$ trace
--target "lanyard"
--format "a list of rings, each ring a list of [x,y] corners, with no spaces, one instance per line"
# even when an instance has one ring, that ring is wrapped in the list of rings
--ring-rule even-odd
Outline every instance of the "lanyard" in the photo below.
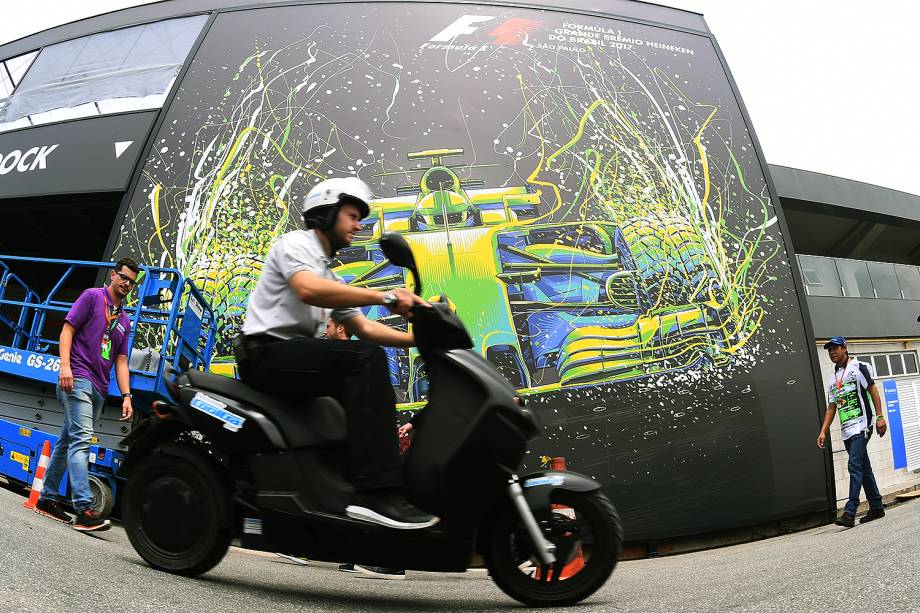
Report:
[[[106,321],[104,336],[110,336],[119,318],[121,312],[121,308],[114,305],[109,305],[107,297],[104,297],[105,308],[103,313]]]
[[[834,376],[836,381],[836,385],[837,389],[841,389],[843,380],[845,377],[846,371],[849,365],[849,360],[846,365],[840,369],[842,375],[838,378],[835,370]]]

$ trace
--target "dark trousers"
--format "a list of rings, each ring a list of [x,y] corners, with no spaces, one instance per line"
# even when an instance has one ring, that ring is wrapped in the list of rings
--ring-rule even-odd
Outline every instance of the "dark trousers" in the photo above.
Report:
[[[346,410],[348,446],[352,484],[359,490],[402,486],[402,478],[396,431],[397,425],[394,393],[390,382],[386,354],[380,346],[366,341],[302,338],[289,340],[267,341],[261,336],[243,340],[247,356],[238,364],[241,380],[264,393],[296,400],[308,397],[328,396],[336,399]]]
[[[845,440],[844,444],[849,456],[848,469],[850,476],[849,499],[844,508],[844,512],[855,515],[859,502],[861,488],[865,493],[871,509],[883,509],[883,501],[873,473],[867,450],[867,444],[872,435],[872,429],[867,431],[853,436]]]

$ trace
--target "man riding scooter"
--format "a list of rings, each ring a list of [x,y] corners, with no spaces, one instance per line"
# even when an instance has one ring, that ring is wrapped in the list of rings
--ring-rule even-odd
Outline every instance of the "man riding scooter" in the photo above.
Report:
[[[244,338],[237,345],[241,375],[273,393],[290,386],[287,398],[273,398],[240,381],[192,369],[177,375],[171,400],[154,402],[153,415],[133,429],[123,442],[130,450],[121,470],[128,478],[121,500],[126,534],[139,554],[154,568],[189,577],[209,571],[224,557],[234,537],[245,547],[329,562],[353,561],[357,565],[442,572],[463,572],[475,553],[482,556],[495,583],[509,595],[530,606],[561,606],[577,603],[600,588],[614,569],[622,547],[622,530],[616,511],[596,481],[573,472],[540,471],[519,476],[517,472],[540,428],[535,415],[512,385],[476,349],[464,325],[443,299],[430,305],[412,300],[413,336],[367,326],[360,315],[339,319],[360,336],[418,345],[430,379],[428,403],[403,466],[406,499],[399,488],[393,395],[382,349],[366,341],[317,339],[325,320],[292,308],[341,311],[346,304],[377,304],[375,292],[346,293],[323,269],[305,266],[311,245],[324,267],[337,244],[345,244],[363,212],[340,184],[319,202],[335,206],[340,225],[320,219],[329,230],[317,230],[307,202],[309,231],[293,238],[312,237],[317,242],[299,246],[287,234],[272,249],[258,288],[276,289],[253,297]],[[388,264],[408,271],[421,295],[422,279],[409,244],[397,233],[384,233],[379,242]],[[303,398],[315,394],[335,394],[341,401],[326,397]],[[394,294],[392,310],[406,308]],[[313,269],[316,279],[297,275]]]
[[[408,316],[411,306],[426,303],[405,288],[386,293],[346,285],[329,267],[337,250],[350,245],[369,212],[370,188],[358,178],[336,178],[323,181],[310,190],[301,209],[307,229],[286,233],[272,245],[255,288],[251,293],[242,335],[235,344],[240,377],[247,384],[266,393],[293,399],[328,396],[335,398],[346,411],[350,479],[358,493],[356,501],[345,509],[349,517],[399,529],[420,529],[436,524],[439,519],[414,507],[404,498],[396,432],[395,398],[388,375],[386,354],[380,346],[409,347],[416,345],[412,333],[401,332],[364,317],[358,307],[380,305],[401,316]],[[360,340],[323,339],[326,321],[330,316]]]

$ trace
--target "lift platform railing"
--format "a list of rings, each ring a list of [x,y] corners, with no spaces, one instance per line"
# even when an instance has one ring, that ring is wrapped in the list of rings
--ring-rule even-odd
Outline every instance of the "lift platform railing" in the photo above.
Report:
[[[0,324],[11,329],[13,346],[20,344],[29,333],[30,322],[28,309],[12,309],[16,312],[15,319],[10,317],[8,313],[0,309]],[[38,295],[29,288],[19,276],[13,273],[5,262],[0,261],[0,302],[7,296],[9,287],[19,288],[23,295],[24,301],[30,302],[39,300]]]
[[[169,398],[168,384],[164,375],[168,368],[180,372],[190,369],[208,370],[214,348],[216,329],[215,314],[196,285],[175,268],[141,266],[138,289],[127,298],[124,308],[132,323],[129,341],[129,362],[132,391]],[[58,345],[59,328],[49,324],[62,323],[74,300],[63,296],[68,282],[79,269],[111,270],[114,263],[21,257],[0,255],[0,330],[6,327],[9,345],[0,349],[0,372],[56,383],[60,363],[54,348]],[[17,264],[54,271],[56,281],[44,299],[13,272]],[[119,395],[113,377],[110,394]]]

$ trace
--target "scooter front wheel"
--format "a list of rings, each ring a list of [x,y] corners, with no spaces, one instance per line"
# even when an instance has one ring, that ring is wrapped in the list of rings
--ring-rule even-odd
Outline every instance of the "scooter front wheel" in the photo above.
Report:
[[[196,576],[213,568],[223,557],[228,549],[232,535],[232,509],[229,492],[222,476],[211,462],[195,448],[178,447],[168,453],[158,450],[141,460],[128,479],[124,492],[123,505],[123,518],[126,532],[137,553],[150,565],[160,570],[187,576]]]
[[[599,589],[609,578],[621,554],[623,537],[619,516],[609,499],[600,492],[574,492],[558,490],[552,496],[553,508],[550,523],[541,525],[544,537],[556,545],[557,562],[550,566],[542,565],[519,515],[511,505],[504,508],[492,525],[484,553],[486,564],[494,581],[506,594],[527,605],[541,607],[570,605],[579,602]]]

